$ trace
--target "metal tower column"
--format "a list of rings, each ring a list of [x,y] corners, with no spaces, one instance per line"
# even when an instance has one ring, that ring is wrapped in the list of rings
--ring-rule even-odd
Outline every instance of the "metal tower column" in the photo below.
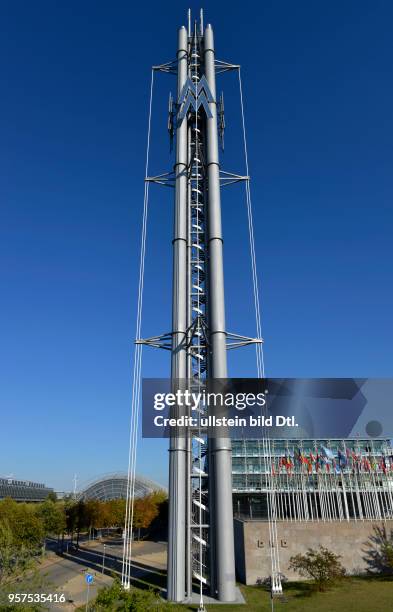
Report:
[[[223,95],[218,102],[216,95],[216,73],[239,69],[236,65],[215,59],[213,33],[210,24],[203,32],[203,14],[192,30],[190,11],[188,29],[180,27],[176,60],[152,68],[158,71],[177,75],[177,94],[175,102],[170,94],[168,127],[172,144],[176,134],[176,159],[173,171],[146,178],[149,182],[175,187],[173,256],[172,332],[144,339],[137,339],[137,343],[171,350],[171,377],[174,390],[187,384],[189,390],[200,392],[208,388],[208,380],[227,378],[227,349],[263,342],[259,339],[226,332],[224,292],[220,186],[236,183],[249,177],[220,170],[218,148],[219,134],[222,145],[225,125]],[[169,448],[169,512],[167,597],[170,601],[181,602],[194,595],[197,584],[202,611],[204,594],[209,592],[221,602],[236,601],[232,497],[231,442],[226,430],[222,431],[219,438],[210,438],[206,424],[209,408],[206,402],[193,407],[194,425],[186,433],[182,430],[172,430]],[[172,416],[179,416],[182,407],[179,399],[180,406],[172,408]]]
[[[182,121],[176,131],[176,161],[174,169],[175,177],[175,204],[173,250],[173,287],[171,376],[173,380],[187,378],[187,348],[186,344],[187,326],[187,237],[188,233],[187,212],[187,182],[188,154],[187,121]],[[186,493],[188,484],[187,469],[187,444],[184,435],[182,437],[172,436],[170,440],[169,469],[168,571],[168,600],[180,602],[185,599],[186,551]],[[188,75],[188,36],[186,28],[182,25],[178,34],[178,69],[177,88],[179,97]]]
[[[173,171],[144,178],[147,182],[175,187],[173,246],[172,331],[148,338],[137,338],[135,343],[171,350],[171,375],[173,391],[184,390],[200,393],[209,388],[209,379],[227,379],[227,350],[262,343],[262,339],[226,332],[225,311],[220,186],[246,181],[250,178],[220,169],[218,149],[219,135],[223,146],[225,124],[223,94],[218,102],[216,92],[216,74],[232,70],[238,70],[240,66],[215,59],[213,32],[210,24],[204,31],[202,10],[192,29],[190,9],[188,15],[188,29],[181,27],[178,33],[178,48],[176,60],[153,66],[153,70],[169,74],[177,74],[177,95],[175,101],[170,94],[168,127],[171,145],[176,134],[176,159]],[[203,596],[209,592],[221,602],[234,602],[236,597],[232,494],[231,441],[226,429],[222,430],[219,438],[210,438],[207,425],[210,407],[204,400],[192,407],[193,425],[186,432],[182,429],[171,430],[169,449],[169,495],[167,596],[170,601],[181,602],[199,595],[199,609],[204,610]],[[130,552],[123,560],[124,584],[129,584],[131,570]],[[132,517],[126,516],[127,543],[131,543]],[[172,416],[177,417],[185,410],[179,395],[179,406],[172,407]],[[150,109],[153,88],[152,79]]]
[[[221,211],[218,142],[216,94],[214,40],[211,24],[206,27],[204,39],[204,61],[206,78],[214,101],[209,103],[211,117],[206,117],[207,162],[208,184],[208,210],[207,237],[209,257],[208,273],[209,285],[209,309],[210,370],[208,375],[212,378],[227,378],[227,368],[225,314],[223,264],[223,244],[221,224]],[[214,541],[214,588],[220,601],[229,602],[236,599],[235,581],[234,542],[232,496],[231,443],[229,436],[209,439],[209,456],[212,463],[209,467],[210,477],[210,490],[213,497],[213,511],[211,519],[211,537]]]

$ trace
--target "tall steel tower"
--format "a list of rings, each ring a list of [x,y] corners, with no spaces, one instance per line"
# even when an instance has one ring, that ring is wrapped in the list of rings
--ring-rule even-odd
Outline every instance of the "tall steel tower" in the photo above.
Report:
[[[189,10],[188,27],[182,26],[178,33],[177,59],[172,62],[153,67],[154,71],[177,74],[177,92],[175,101],[170,97],[168,126],[171,137],[175,142],[175,162],[173,171],[153,177],[147,177],[145,181],[174,186],[175,191],[173,245],[173,288],[172,329],[170,333],[136,342],[171,350],[171,376],[174,386],[186,385],[192,390],[204,388],[208,379],[227,379],[227,349],[262,341],[258,339],[228,333],[226,329],[223,266],[223,241],[221,223],[221,186],[249,179],[220,169],[219,144],[223,144],[225,122],[223,95],[218,99],[216,89],[216,73],[237,70],[239,66],[216,60],[213,31],[210,24],[204,29],[202,10],[199,21],[192,24]],[[178,432],[170,438],[169,474],[168,600],[180,602],[190,599],[193,592],[206,593],[223,602],[236,601],[232,496],[231,441],[224,430],[220,438],[209,438],[206,430],[199,426],[191,430]],[[199,417],[204,416],[204,408],[200,408]],[[180,409],[175,407],[174,414]]]
[[[214,38],[211,24],[204,31],[202,13],[200,23],[181,27],[178,34],[177,69],[177,99],[172,116],[176,139],[174,236],[173,241],[173,290],[172,379],[189,379],[191,385],[201,388],[206,378],[227,378],[227,370],[223,259],[223,244],[221,222],[219,147],[219,127],[223,122],[223,103],[217,101]],[[168,599],[180,602],[190,596],[194,579],[222,602],[236,599],[231,476],[231,445],[229,437],[210,439],[200,429],[182,437],[172,437],[170,443],[169,478]]]
[[[204,378],[227,378],[227,368],[222,239],[219,165],[218,108],[216,97],[215,53],[213,31],[209,24],[203,32],[203,23],[195,24],[193,30],[182,27],[178,34],[177,102],[175,119],[176,131],[175,200],[173,250],[173,308],[172,363],[171,374],[173,379],[188,379],[196,386],[202,385]],[[231,468],[231,443],[228,437],[208,440],[197,430],[189,436],[172,437],[170,442],[169,479],[168,599],[180,602],[190,595],[192,578],[210,586],[211,593],[223,601],[234,601],[236,597],[233,526]]]

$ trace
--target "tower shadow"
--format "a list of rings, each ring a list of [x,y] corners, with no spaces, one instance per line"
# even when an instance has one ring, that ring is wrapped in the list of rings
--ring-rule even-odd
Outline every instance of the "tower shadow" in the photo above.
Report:
[[[380,526],[376,524],[373,528],[373,533],[368,539],[362,552],[364,553],[363,559],[367,565],[366,572],[373,575],[378,574],[386,577],[393,576],[393,528],[388,529],[386,525]]]

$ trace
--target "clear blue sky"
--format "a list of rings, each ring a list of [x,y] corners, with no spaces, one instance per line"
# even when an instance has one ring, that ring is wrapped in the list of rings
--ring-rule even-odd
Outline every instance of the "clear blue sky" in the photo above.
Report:
[[[131,401],[131,376],[150,66],[175,58],[177,27],[185,22],[187,3],[154,3],[17,1],[0,2],[0,186],[1,230],[0,474],[42,481],[59,489],[70,489],[75,471],[81,481],[102,473],[127,468],[128,418]],[[393,250],[393,92],[392,3],[377,1],[286,2],[210,2],[205,17],[215,28],[218,58],[242,64],[258,260],[261,286],[267,375],[275,376],[392,376]],[[170,330],[170,299],[172,192],[155,186],[151,191],[143,332],[146,336]],[[225,189],[223,202],[228,330],[254,335],[246,215],[242,187]],[[238,92],[234,74],[222,76],[218,87],[225,90],[227,133],[222,168],[243,173]],[[175,77],[158,75],[154,110],[151,174],[171,168],[166,130],[168,92],[175,89]],[[166,483],[166,442],[144,440],[140,445],[138,472]],[[144,375],[165,376],[170,371],[167,352],[144,352]],[[230,374],[255,376],[253,351],[231,353]]]

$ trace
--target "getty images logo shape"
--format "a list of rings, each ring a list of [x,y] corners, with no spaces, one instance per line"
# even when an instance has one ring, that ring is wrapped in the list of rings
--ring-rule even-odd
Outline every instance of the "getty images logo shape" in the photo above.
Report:
[[[207,117],[212,119],[212,114],[209,107],[209,103],[214,102],[214,100],[205,76],[203,75],[197,84],[194,84],[189,77],[186,81],[180,95],[178,104],[180,109],[178,116],[178,121],[180,124],[191,107],[196,113],[202,105]]]

